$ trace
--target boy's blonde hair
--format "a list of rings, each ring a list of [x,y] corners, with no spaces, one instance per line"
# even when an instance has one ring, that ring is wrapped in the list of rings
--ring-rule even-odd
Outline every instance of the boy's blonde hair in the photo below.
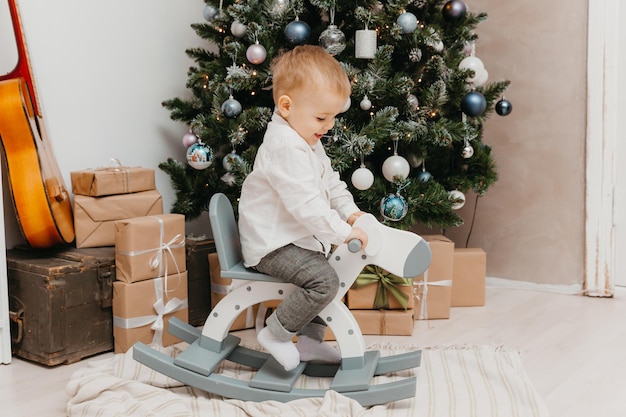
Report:
[[[274,59],[271,64],[271,69],[273,77],[273,99],[276,104],[280,96],[288,95],[294,91],[305,88],[324,88],[349,98],[351,90],[351,85],[344,70],[336,59],[320,47],[312,45],[300,45],[291,50],[281,54]]]

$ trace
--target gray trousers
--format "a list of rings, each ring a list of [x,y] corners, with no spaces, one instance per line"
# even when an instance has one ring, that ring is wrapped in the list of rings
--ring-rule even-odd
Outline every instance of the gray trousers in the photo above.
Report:
[[[263,258],[255,268],[260,272],[276,277],[300,287],[291,295],[281,302],[275,311],[267,318],[266,323],[270,331],[278,338],[282,340],[290,340],[296,335],[302,334],[319,341],[323,341],[326,325],[318,316],[321,310],[325,308],[336,296],[339,286],[339,280],[335,271],[330,265],[323,253],[308,250],[289,244],[270,253]]]

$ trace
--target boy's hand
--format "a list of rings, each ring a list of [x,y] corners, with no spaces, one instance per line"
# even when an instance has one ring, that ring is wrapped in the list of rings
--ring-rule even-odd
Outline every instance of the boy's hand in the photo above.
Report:
[[[352,214],[348,217],[347,222],[349,224],[352,226],[356,220],[357,218],[366,213],[362,211],[360,211]]]
[[[367,247],[368,241],[368,237],[365,231],[362,229],[358,227],[353,227],[351,232],[347,238],[344,243],[348,243],[349,242],[353,239],[358,239],[362,244],[361,250]]]

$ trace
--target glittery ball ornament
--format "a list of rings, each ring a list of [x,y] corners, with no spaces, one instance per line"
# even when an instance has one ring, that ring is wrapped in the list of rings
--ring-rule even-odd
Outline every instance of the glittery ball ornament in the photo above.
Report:
[[[463,158],[467,159],[471,158],[474,154],[474,148],[468,143],[469,144],[465,145],[463,149],[461,154]]]
[[[384,219],[391,221],[399,221],[403,219],[406,215],[408,211],[408,204],[405,199],[401,195],[396,193],[397,194],[389,194],[382,198],[380,204],[380,212]]]
[[[247,48],[246,57],[251,64],[257,65],[261,64],[266,60],[267,54],[266,50],[263,46],[258,43],[256,43],[251,45]]]
[[[232,119],[236,117],[241,114],[242,110],[242,106],[240,102],[235,99],[232,96],[224,102],[221,107],[222,114],[228,118]]]
[[[193,168],[197,170],[202,170],[208,168],[212,164],[213,156],[213,152],[211,148],[207,145],[200,141],[188,147],[186,154],[186,158],[189,165]]]
[[[336,55],[341,53],[345,49],[346,45],[346,38],[344,33],[335,25],[331,25],[321,33],[318,39],[320,46],[327,52],[331,55]]]
[[[284,32],[286,38],[291,44],[296,45],[302,44],[306,42],[310,36],[311,32],[310,26],[305,22],[303,22],[296,18],[296,19],[288,24],[285,29]]]
[[[404,34],[408,34],[413,32],[417,29],[418,23],[416,16],[410,12],[403,12],[397,19],[397,23],[400,28]]]

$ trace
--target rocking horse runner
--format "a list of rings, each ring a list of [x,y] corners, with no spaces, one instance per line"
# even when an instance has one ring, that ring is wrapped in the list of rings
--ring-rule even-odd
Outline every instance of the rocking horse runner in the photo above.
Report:
[[[178,320],[171,319],[168,326],[169,332],[189,343],[189,347],[176,358],[172,358],[141,343],[134,344],[133,356],[136,360],[161,373],[187,384],[224,397],[255,401],[274,400],[285,402],[300,398],[324,396],[325,389],[300,389],[292,387],[300,375],[333,378],[329,388],[368,406],[413,397],[416,391],[416,378],[412,377],[384,384],[371,384],[372,376],[418,367],[421,359],[421,350],[381,358],[379,351],[367,351],[359,326],[349,310],[341,300],[366,265],[377,265],[395,275],[403,277],[416,277],[427,269],[432,258],[429,244],[415,233],[391,228],[380,223],[370,213],[359,217],[354,224],[366,232],[369,238],[367,247],[362,250],[352,247],[353,243],[337,247],[329,259],[340,280],[339,290],[334,299],[319,315],[331,329],[336,338],[342,358],[340,365],[302,361],[294,370],[287,371],[272,357],[266,353],[239,346],[240,338],[228,333],[232,324],[242,311],[261,302],[285,298],[299,287],[270,276],[247,269],[243,266],[238,230],[231,204],[224,194],[215,194],[210,201],[209,215],[223,278],[245,280],[217,304],[208,317],[201,331]],[[259,369],[250,381],[237,380],[215,372],[223,359]]]

